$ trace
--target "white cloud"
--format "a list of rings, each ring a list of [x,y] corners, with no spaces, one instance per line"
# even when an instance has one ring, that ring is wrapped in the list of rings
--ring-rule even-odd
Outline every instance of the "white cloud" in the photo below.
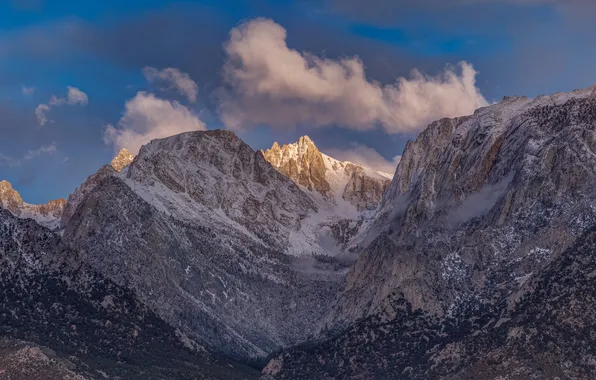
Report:
[[[187,98],[192,103],[196,102],[198,91],[198,86],[196,82],[192,80],[189,74],[181,72],[178,68],[166,68],[161,71],[152,67],[145,67],[143,70],[144,75],[149,82],[160,82],[168,86],[161,89],[174,89]]]
[[[220,110],[222,119],[228,128],[234,129],[263,124],[281,127],[300,125],[317,126],[337,125],[360,130],[370,129],[380,124],[389,134],[419,130],[432,121],[444,117],[453,117],[468,114],[488,103],[475,86],[476,72],[471,65],[465,62],[460,63],[458,68],[448,67],[440,76],[428,76],[414,69],[410,79],[397,78],[394,85],[383,85],[367,79],[363,63],[357,57],[334,60],[319,57],[291,49],[286,45],[286,29],[269,19],[256,19],[243,24],[232,30],[225,48],[228,59],[223,68],[225,87],[220,94]]]
[[[155,139],[163,138],[185,132],[206,129],[205,124],[189,109],[177,102],[158,98],[152,94],[139,91],[135,97],[126,103],[124,114],[117,124],[118,129],[112,125],[107,126],[104,133],[104,140],[106,144],[113,145],[116,151],[126,147],[132,154],[137,154],[141,146]]]
[[[49,145],[43,146],[35,150],[30,150],[26,153],[24,157],[26,160],[30,160],[37,157],[41,156],[43,154],[53,154],[57,152],[57,146],[55,142],[53,142]]]
[[[50,99],[49,104],[51,106],[61,106],[67,104],[67,100],[64,98],[60,98],[55,95],[52,95]]]
[[[47,115],[46,114],[50,109],[50,107],[46,104],[40,104],[36,107],[35,112],[35,114],[39,124],[41,126],[45,125],[48,121]]]
[[[88,96],[84,92],[77,88],[76,87],[68,86],[68,95],[67,100],[69,105],[87,105],[88,103]]]
[[[348,161],[360,165],[365,166],[377,171],[393,175],[397,166],[400,162],[401,156],[396,156],[389,160],[380,155],[375,149],[359,144],[354,144],[350,147],[345,149],[329,149],[325,150],[325,153],[330,156],[341,161]]]
[[[22,86],[21,89],[22,94],[26,96],[30,96],[34,94],[37,88],[33,87]]]
[[[88,96],[82,91],[76,87],[68,86],[68,91],[67,98],[62,98],[55,95],[51,96],[48,104],[40,104],[36,107],[35,112],[39,125],[42,126],[48,122],[47,113],[54,107],[62,106],[67,104],[72,106],[77,105],[84,106],[88,104]]]

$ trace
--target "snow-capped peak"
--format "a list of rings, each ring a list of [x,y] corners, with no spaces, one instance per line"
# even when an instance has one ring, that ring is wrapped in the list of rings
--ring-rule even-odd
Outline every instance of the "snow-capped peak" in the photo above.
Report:
[[[307,136],[301,136],[297,142],[280,146],[276,141],[271,148],[262,152],[266,160],[270,162],[276,169],[310,192],[322,195],[324,199],[337,205],[346,202],[352,205],[359,212],[376,208],[389,184],[391,177],[377,172],[369,168],[346,161],[340,161],[320,152],[312,140]]]

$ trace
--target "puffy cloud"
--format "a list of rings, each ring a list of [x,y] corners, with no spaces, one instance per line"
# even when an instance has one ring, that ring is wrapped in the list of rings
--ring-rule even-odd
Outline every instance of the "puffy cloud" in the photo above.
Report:
[[[325,150],[325,153],[332,157],[341,161],[348,161],[360,165],[368,167],[376,171],[388,174],[392,176],[394,174],[395,170],[401,159],[401,156],[395,156],[390,160],[386,159],[382,156],[374,149],[361,144],[354,144],[350,147],[345,149],[329,149]]]
[[[30,150],[26,153],[24,157],[26,160],[30,160],[34,158],[38,157],[44,154],[53,154],[57,152],[57,146],[55,142],[53,142],[49,145],[43,146],[35,150]]]
[[[454,117],[472,113],[475,109],[488,104],[475,85],[476,70],[469,63],[461,62],[458,68],[448,67],[440,76],[428,76],[414,69],[410,78],[397,78],[395,84],[383,85],[367,79],[363,63],[357,58],[347,58],[336,60],[327,59],[290,49],[286,43],[286,29],[269,19],[255,19],[232,30],[225,48],[228,59],[223,68],[225,87],[220,93],[220,110],[222,119],[228,128],[234,129],[263,124],[282,127],[301,125],[318,126],[336,125],[365,131],[380,124],[389,134],[419,130],[431,121],[444,117]]]
[[[166,68],[161,71],[152,67],[144,67],[143,72],[147,80],[151,82],[160,82],[167,86],[161,89],[174,89],[179,93],[184,96],[192,103],[196,102],[198,91],[198,86],[196,82],[192,80],[189,74],[181,72],[178,68]]]
[[[104,133],[104,142],[114,146],[116,151],[126,147],[133,154],[138,153],[140,147],[154,139],[163,138],[185,132],[206,129],[205,124],[189,109],[177,102],[158,98],[152,94],[139,91],[135,97],[126,103],[124,114],[117,124],[118,129],[112,125],[107,126]]]
[[[40,104],[36,107],[35,111],[35,115],[37,119],[40,126],[41,126],[45,125],[48,121],[47,115],[46,114],[50,109],[50,107],[46,104]]]
[[[34,94],[36,89],[35,87],[22,86],[21,89],[22,94],[26,96],[30,96]]]
[[[84,92],[77,88],[76,87],[68,86],[68,92],[67,101],[69,105],[87,105],[88,103],[88,96]]]
[[[82,91],[76,87],[68,86],[68,91],[67,98],[62,98],[55,95],[52,95],[48,103],[49,104],[40,104],[36,107],[35,112],[39,125],[41,126],[45,125],[48,121],[47,113],[54,107],[62,106],[67,104],[72,106],[77,105],[84,106],[88,104],[88,96]]]

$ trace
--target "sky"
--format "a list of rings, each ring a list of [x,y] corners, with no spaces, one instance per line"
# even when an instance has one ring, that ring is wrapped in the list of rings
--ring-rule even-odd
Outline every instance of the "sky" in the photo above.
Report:
[[[185,1],[145,0],[0,0],[0,178],[10,181],[28,203],[43,203],[69,194],[102,165],[110,162],[121,147],[135,152],[150,140],[187,131],[224,128],[235,132],[254,149],[267,149],[275,140],[281,144],[294,142],[302,135],[309,135],[323,152],[392,173],[407,141],[414,139],[432,120],[469,114],[508,95],[533,96],[588,87],[596,83],[596,2],[592,0],[307,0],[219,0]]]

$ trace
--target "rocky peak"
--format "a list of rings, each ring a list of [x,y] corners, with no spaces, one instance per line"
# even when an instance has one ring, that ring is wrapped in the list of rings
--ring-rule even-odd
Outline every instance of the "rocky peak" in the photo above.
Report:
[[[9,210],[14,213],[23,205],[23,201],[20,194],[13,188],[11,183],[3,179],[0,183],[0,205],[4,208]]]
[[[124,148],[120,150],[120,151],[114,158],[111,162],[111,166],[118,172],[122,171],[123,169],[131,164],[135,157],[132,153],[131,153],[125,148]]]
[[[336,204],[345,201],[355,207],[358,212],[375,209],[381,201],[383,194],[390,184],[389,179],[368,168],[348,162],[339,161],[320,152],[312,140],[307,136],[302,136],[296,143],[280,146],[276,141],[271,148],[263,152],[265,159],[271,163],[275,168],[298,184],[313,192],[319,193],[328,200]]]
[[[58,227],[58,222],[61,217],[66,201],[63,199],[52,200],[45,204],[36,205],[25,203],[22,199],[20,193],[13,188],[11,183],[3,179],[0,183],[0,207],[6,209],[16,216],[23,218],[30,218],[35,220],[42,225],[51,229]]]
[[[323,156],[311,139],[307,136],[301,136],[297,143],[284,145],[280,148],[276,141],[271,148],[263,152],[264,157],[268,161],[278,170],[290,178],[296,183],[306,188],[311,191],[316,191],[324,196],[328,196],[331,189],[330,185],[325,177],[326,168]]]

